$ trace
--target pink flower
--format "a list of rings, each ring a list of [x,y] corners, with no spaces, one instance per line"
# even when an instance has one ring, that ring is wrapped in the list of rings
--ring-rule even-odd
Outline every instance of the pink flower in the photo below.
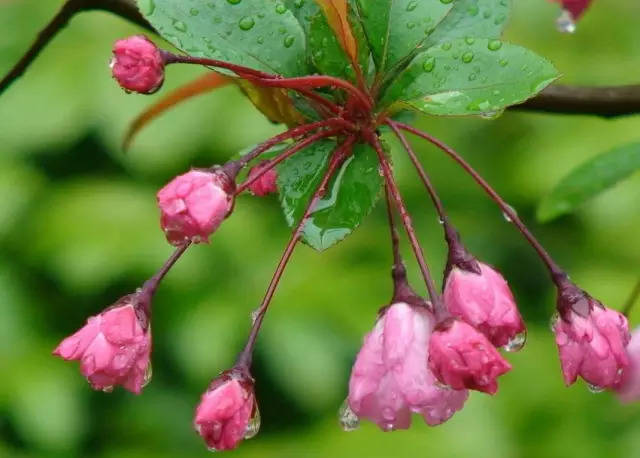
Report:
[[[262,197],[277,192],[277,172],[275,168],[271,168],[249,186],[249,189],[254,195]],[[252,168],[249,172],[248,178],[251,179],[260,173],[269,162],[266,161]]]
[[[164,61],[161,52],[154,43],[142,35],[136,35],[115,42],[113,49],[113,57],[111,63],[112,75],[124,90],[150,94],[156,91],[162,86],[164,79]]]
[[[466,388],[480,391],[490,394],[496,394],[498,387],[496,378],[510,370],[511,366],[499,353],[486,337],[469,324],[457,319],[448,319],[437,326],[431,337],[429,345],[429,367],[440,382],[454,389],[459,390]]]
[[[565,383],[568,386],[574,383],[579,375],[591,385],[602,388],[614,388],[621,380],[623,371],[629,364],[626,348],[630,338],[627,319],[618,312],[607,308],[565,279],[559,286],[558,308],[559,314],[552,327],[555,334]]]
[[[446,306],[451,314],[467,322],[485,335],[495,347],[507,346],[510,342],[515,342],[525,331],[525,326],[518,310],[513,296],[506,282],[500,273],[483,263],[477,263],[480,273],[475,272],[454,266],[447,278],[444,293],[444,301]]]
[[[124,298],[114,306],[88,319],[87,324],[74,334],[62,341],[52,353],[66,360],[79,360],[81,372],[86,378],[95,390],[111,391],[116,384],[138,395],[149,380],[150,368],[151,334],[148,327],[145,313],[136,307],[136,294]]]
[[[189,240],[195,243],[208,241],[209,236],[215,231],[231,211],[234,202],[233,185],[223,171],[192,170],[175,178],[158,192],[157,198],[161,213],[161,225],[169,242],[175,245],[179,245]]]
[[[217,451],[235,449],[241,440],[250,438],[257,434],[259,427],[259,415],[251,377],[235,369],[224,373],[212,382],[209,388],[202,396],[201,401],[196,410],[194,422],[194,426],[197,431],[205,440],[210,450]]]
[[[570,13],[573,20],[576,20],[580,18],[589,6],[592,0],[556,0],[557,2],[562,4],[562,8]]]
[[[402,302],[391,305],[379,319],[373,331],[365,337],[364,344],[357,357],[350,379],[348,403],[352,411],[359,417],[367,418],[376,423],[382,430],[407,429],[411,424],[411,413],[420,413],[428,425],[437,425],[446,421],[457,411],[461,409],[468,396],[467,390],[459,391],[444,389],[435,385],[435,378],[428,368],[428,344],[434,321],[432,314],[423,306],[413,306]]]
[[[614,388],[622,402],[627,403],[634,402],[640,400],[640,326],[632,332],[630,341],[626,348],[629,361],[629,366],[624,370],[620,383]]]

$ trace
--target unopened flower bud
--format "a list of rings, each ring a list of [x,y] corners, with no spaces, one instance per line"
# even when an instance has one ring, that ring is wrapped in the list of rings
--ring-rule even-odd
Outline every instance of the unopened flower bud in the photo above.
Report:
[[[264,173],[261,177],[257,179],[249,186],[249,190],[255,195],[260,197],[275,193],[277,192],[277,171],[274,167]],[[269,162],[267,161],[253,167],[249,172],[248,179],[251,179],[260,173]]]
[[[627,368],[623,371],[622,378],[619,384],[614,388],[622,402],[625,403],[635,402],[640,400],[640,327],[634,330],[631,334],[631,338],[626,348],[629,364]]]
[[[436,377],[440,382],[456,390],[471,389],[491,394],[496,394],[498,387],[496,379],[511,369],[511,365],[506,361],[484,335],[467,323],[458,319],[449,318],[438,325],[431,336],[429,347],[429,366]]]
[[[116,41],[113,47],[113,57],[111,63],[112,74],[122,88],[128,91],[150,94],[157,91],[162,85],[164,80],[164,62],[162,54],[155,44],[143,35],[136,35]]]
[[[446,421],[457,411],[461,409],[468,396],[468,392],[445,389],[437,386],[435,378],[427,366],[429,342],[434,323],[434,317],[426,307],[399,302],[387,307],[371,333],[366,336],[353,368],[350,381],[348,402],[351,412],[359,417],[370,419],[385,431],[400,429],[406,429],[410,426],[412,413],[420,413],[428,425],[437,425]]]
[[[260,424],[260,418],[254,392],[253,379],[243,370],[233,369],[224,373],[212,381],[207,391],[203,394],[195,413],[194,426],[197,432],[202,436],[210,450],[216,451],[235,449],[243,439],[249,439],[257,434]]]
[[[580,376],[591,385],[598,388],[613,388],[621,381],[623,372],[629,364],[626,347],[630,339],[627,319],[620,313],[606,307],[566,279],[559,284],[558,309],[558,316],[553,326],[565,383],[568,387]]]
[[[567,11],[571,16],[573,20],[579,19],[584,13],[589,6],[592,0],[555,0],[562,5],[563,10]]]
[[[195,243],[208,242],[209,237],[229,214],[233,206],[235,185],[223,171],[219,169],[214,171],[202,170],[193,170],[174,179],[159,191],[157,195],[158,204],[161,211],[161,225],[169,242],[175,245],[180,245],[190,240]]]
[[[125,297],[98,315],[89,318],[86,325],[74,334],[62,341],[52,353],[66,360],[79,360],[81,373],[86,377],[93,388],[109,392],[116,385],[120,385],[132,393],[139,394],[149,380],[150,372],[151,333],[149,328],[147,312],[149,304],[141,303],[150,299],[140,292]]]
[[[446,306],[450,313],[472,325],[486,336],[494,346],[509,348],[513,342],[524,343],[522,338],[525,331],[525,326],[517,307],[512,293],[507,283],[500,273],[484,263],[476,263],[479,272],[454,266],[451,270],[446,281],[443,298]]]

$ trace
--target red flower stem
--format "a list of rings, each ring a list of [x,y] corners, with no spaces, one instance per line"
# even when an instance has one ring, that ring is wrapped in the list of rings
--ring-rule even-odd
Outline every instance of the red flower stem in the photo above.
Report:
[[[275,271],[262,302],[256,313],[254,322],[244,349],[240,354],[235,367],[245,368],[247,369],[251,366],[253,351],[257,337],[261,328],[264,318],[284,270],[290,259],[294,249],[302,234],[303,229],[308,219],[320,200],[326,192],[330,180],[349,154],[351,154],[351,147],[355,141],[355,137],[351,136],[333,152],[332,157],[327,170],[324,175],[320,184],[309,201],[303,214],[295,228]]]
[[[202,58],[181,55],[177,55],[164,51],[163,54],[165,64],[181,63],[190,64],[195,64],[213,67],[223,68],[232,71],[241,77],[268,87],[278,87],[296,90],[307,90],[312,88],[327,87],[329,86],[343,89],[358,98],[365,108],[370,110],[372,107],[372,103],[365,93],[350,83],[342,79],[323,75],[318,75],[288,78],[284,78],[277,75],[271,74],[246,67],[214,59]]]
[[[258,180],[266,173],[280,163],[306,147],[321,139],[335,135],[341,131],[337,130],[324,130],[308,137],[296,144],[271,160],[266,164],[254,175],[246,180],[236,188],[235,195],[238,195],[251,186],[254,182]]]
[[[446,153],[466,171],[490,197],[508,217],[518,229],[540,257],[549,271],[553,281],[558,287],[560,282],[566,278],[566,274],[557,264],[521,220],[517,214],[488,183],[478,172],[474,169],[454,150],[450,147],[434,137],[411,126],[400,122],[395,122],[395,125],[401,129],[412,133],[430,142]]]
[[[188,241],[178,247],[177,247],[171,255],[155,275],[148,279],[143,285],[139,293],[140,295],[144,296],[144,300],[139,300],[138,303],[143,305],[147,314],[150,312],[149,307],[151,302],[150,300],[156,292],[156,290],[160,283],[169,271],[180,258],[184,254],[191,244],[192,242]]]
[[[315,102],[322,107],[326,109],[331,113],[335,115],[341,114],[342,110],[340,106],[327,99],[319,94],[316,93],[311,90],[298,89],[297,92]]]
[[[393,205],[389,191],[388,186],[385,186],[385,195],[387,206],[387,210],[390,232],[392,245],[392,249],[394,269],[397,269],[402,266],[402,258],[400,254],[399,247],[399,239],[397,231],[393,214]]]
[[[628,317],[629,314],[640,296],[640,281],[639,279],[631,293],[623,309],[623,314]]]
[[[420,162],[415,152],[409,143],[406,137],[398,127],[395,122],[388,118],[387,123],[391,128],[400,141],[407,152],[410,158],[430,196],[438,214],[440,220],[444,227],[445,236],[455,238],[455,230],[449,221],[446,211],[438,194],[429,176]]]
[[[421,271],[432,303],[436,311],[444,309],[438,294],[425,258],[423,250],[418,240],[412,221],[393,176],[390,164],[386,158],[381,144],[379,139],[373,131],[365,132],[368,141],[377,153],[382,169],[386,184],[399,212]]]

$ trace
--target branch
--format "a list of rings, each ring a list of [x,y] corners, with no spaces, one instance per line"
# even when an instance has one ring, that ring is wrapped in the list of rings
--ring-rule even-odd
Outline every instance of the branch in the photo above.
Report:
[[[67,0],[59,11],[43,30],[42,29],[29,49],[12,69],[0,81],[0,95],[17,79],[22,75],[40,53],[57,34],[60,30],[64,28],[75,14],[82,11],[93,10],[102,10],[111,12],[132,22],[153,31],[151,26],[138,11],[135,0]]]
[[[607,118],[640,113],[640,85],[600,87],[583,87],[563,85],[551,85],[535,97],[519,105],[511,108],[517,110],[536,111],[549,113],[595,115]]]

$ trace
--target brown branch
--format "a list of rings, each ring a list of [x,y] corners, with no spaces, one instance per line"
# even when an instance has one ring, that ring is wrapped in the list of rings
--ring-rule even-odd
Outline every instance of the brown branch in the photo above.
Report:
[[[551,85],[535,97],[510,109],[549,113],[594,115],[609,118],[640,113],[640,85],[636,85],[605,87],[582,87],[563,85]],[[23,57],[9,73],[0,82],[0,94],[23,73],[42,50],[51,40],[69,21],[78,12],[90,10],[101,10],[110,12],[153,31],[151,26],[138,11],[135,0],[67,0],[60,11],[40,33],[31,47]]]
[[[601,116],[607,118],[640,113],[640,85],[615,86],[607,87],[585,87],[562,85],[551,85],[535,97],[519,105],[513,107],[511,109],[563,114],[577,114]]]
[[[47,25],[42,29],[29,49],[17,63],[0,81],[0,95],[17,79],[22,75],[40,53],[58,33],[62,29],[67,25],[70,20],[76,13],[89,10],[102,10],[111,12],[132,22],[153,31],[151,26],[138,11],[135,0],[67,0],[59,11]]]

